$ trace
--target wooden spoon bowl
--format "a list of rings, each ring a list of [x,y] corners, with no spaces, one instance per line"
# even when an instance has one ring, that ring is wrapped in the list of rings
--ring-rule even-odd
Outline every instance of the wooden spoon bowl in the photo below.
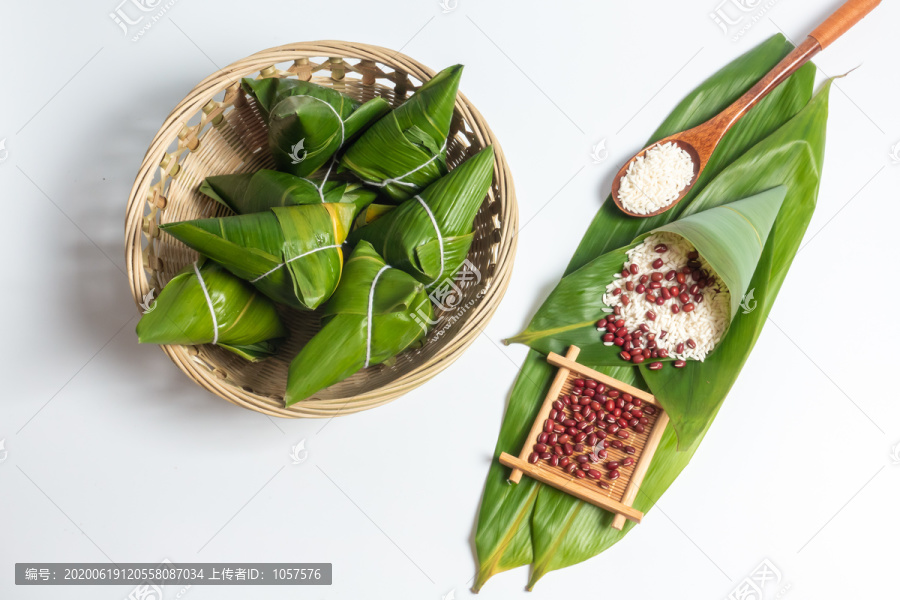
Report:
[[[631,216],[648,218],[663,213],[670,209],[683,199],[691,189],[708,161],[711,151],[703,154],[697,150],[695,136],[688,135],[700,128],[690,130],[665,138],[643,149],[623,166],[617,173],[612,184],[612,197],[614,202],[619,209]],[[682,189],[677,198],[653,212],[643,214],[635,213],[625,208],[619,198],[620,185],[627,172],[629,166],[637,159],[642,157],[650,150],[655,147],[670,142],[674,144],[690,156],[693,164],[693,175],[689,184]],[[709,145],[699,144],[702,149]]]
[[[813,57],[842,35],[880,4],[881,0],[848,0],[811,33],[806,39],[783,59],[768,73],[744,94],[715,117],[691,129],[664,138],[643,149],[623,166],[616,175],[612,185],[612,196],[614,203],[629,216],[646,218],[658,215],[672,208],[691,191],[720,141],[733,125],[761,100]],[[671,142],[689,154],[694,162],[694,175],[690,183],[682,189],[676,199],[656,211],[646,214],[638,214],[626,209],[620,202],[619,191],[621,181],[633,161],[655,146]]]

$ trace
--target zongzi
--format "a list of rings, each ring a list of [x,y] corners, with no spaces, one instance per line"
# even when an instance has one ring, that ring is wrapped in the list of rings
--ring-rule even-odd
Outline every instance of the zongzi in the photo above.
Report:
[[[248,281],[271,299],[299,309],[314,309],[330,297],[340,280],[343,261],[342,246],[357,214],[356,206],[347,202],[275,207],[267,211],[235,216],[179,222],[160,225],[162,229],[204,255],[220,263],[237,276]]]
[[[213,343],[253,362],[273,354],[281,338],[286,337],[286,332],[271,301],[245,282],[238,278],[216,263],[202,257],[178,273],[164,288],[156,300],[143,315],[136,328],[139,343],[195,345]]]
[[[492,183],[494,154],[493,148],[489,146],[387,214],[353,233],[350,238],[351,243],[361,239],[370,242],[388,263],[405,271],[430,288],[453,276],[465,260],[474,238],[473,221]]]
[[[340,163],[352,171],[369,185],[381,189],[396,202],[406,200],[446,173],[446,146],[463,65],[456,65],[443,70],[427,82],[404,103],[379,120],[362,134],[344,153]]]
[[[258,80],[245,78],[242,83],[244,89],[254,97],[268,120],[269,130],[269,146],[278,168],[283,171],[300,176],[310,175],[326,164],[338,150],[364,129],[390,111],[390,106],[382,97],[375,98],[361,105],[349,97],[335,90],[309,82],[285,78],[269,78]]]
[[[361,241],[346,263],[344,275],[337,290],[324,308],[324,327],[303,347],[290,366],[285,402],[288,406],[309,397],[318,391],[348,377],[361,369],[382,363],[406,349],[426,334],[433,315],[431,302],[426,294],[425,286],[403,271],[389,266],[368,242]]]
[[[257,172],[206,177],[199,188],[200,192],[239,214],[244,214],[264,211],[274,207],[335,202],[351,203],[360,210],[371,204],[377,194],[359,184],[336,181],[316,181],[277,171],[264,169]]]

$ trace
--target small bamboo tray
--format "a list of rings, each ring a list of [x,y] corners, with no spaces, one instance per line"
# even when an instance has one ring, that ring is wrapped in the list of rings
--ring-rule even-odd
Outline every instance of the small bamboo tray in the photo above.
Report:
[[[130,194],[126,216],[126,265],[136,307],[152,291],[157,293],[184,266],[195,260],[198,254],[160,231],[160,223],[227,215],[228,211],[196,191],[206,176],[273,168],[274,161],[268,148],[266,122],[255,103],[240,87],[241,77],[296,78],[331,87],[363,102],[379,95],[396,108],[436,72],[398,51],[359,43],[322,41],[291,44],[262,51],[225,67],[199,83],[173,111],[151,142]],[[281,311],[290,336],[277,355],[259,363],[250,363],[216,346],[162,346],[163,351],[196,383],[230,402],[271,416],[327,418],[373,408],[388,402],[428,381],[458,358],[477,337],[496,310],[509,282],[517,240],[518,214],[510,170],[497,140],[478,111],[462,93],[458,95],[447,147],[448,164],[452,169],[490,144],[495,152],[494,181],[475,219],[475,236],[468,258],[479,276],[460,283],[441,301],[434,325],[423,346],[403,352],[392,363],[372,366],[286,409],[283,398],[290,362],[304,344],[321,328],[319,312]]]
[[[626,519],[640,523],[644,515],[632,506],[669,420],[668,416],[652,395],[575,362],[580,350],[577,346],[571,346],[564,357],[551,352],[547,362],[559,368],[518,457],[503,452],[499,458],[500,463],[513,469],[508,480],[518,484],[523,474],[615,514],[611,527],[622,530]],[[603,473],[603,481],[609,484],[609,490],[601,488],[598,481],[590,478],[579,479],[565,472],[561,466],[554,467],[544,460],[532,464],[528,459],[553,408],[554,401],[572,395],[575,379],[591,379],[606,385],[607,391],[612,390],[640,399],[644,407],[653,406],[654,415],[644,413],[648,421],[642,434],[628,428],[629,438],[622,443],[636,449],[633,455],[610,446],[606,449],[608,457],[590,466]],[[604,465],[608,461],[620,462],[618,479],[608,481]],[[621,467],[621,460],[630,456],[635,463],[628,467]],[[579,454],[591,454],[593,447],[582,452],[573,454],[572,459]],[[610,435],[607,440],[619,439]]]

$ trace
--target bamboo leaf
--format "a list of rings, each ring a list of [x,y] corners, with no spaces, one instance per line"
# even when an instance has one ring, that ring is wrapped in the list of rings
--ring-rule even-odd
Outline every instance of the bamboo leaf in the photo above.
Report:
[[[476,534],[479,568],[476,590],[491,576],[499,571],[497,557],[511,557],[503,564],[506,569],[527,563],[527,552],[520,547],[533,530],[535,568],[532,574],[531,586],[547,572],[586,560],[614,544],[632,528],[628,523],[621,532],[610,529],[600,517],[604,513],[589,506],[579,509],[571,528],[585,533],[577,538],[557,535],[567,524],[544,516],[550,511],[569,515],[572,506],[581,503],[568,495],[544,494],[537,513],[533,505],[520,511],[513,509],[522,502],[517,488],[509,492],[493,481],[504,481],[508,473],[495,462],[491,468],[481,507]],[[650,139],[654,140],[700,123],[722,110],[761,77],[793,48],[779,34],[731,63],[705,82],[684,100]],[[747,114],[723,140],[688,200],[696,195],[725,168],[799,112],[810,100],[815,68],[807,64]],[[605,253],[625,245],[642,233],[676,218],[688,205],[684,202],[665,219],[625,219],[608,200],[592,222],[567,270],[571,273]],[[531,350],[512,393],[497,448],[516,454],[531,423],[527,417],[515,419],[511,415],[533,415],[543,397],[543,392],[525,393],[529,388],[547,389],[553,370],[528,366],[544,360],[539,353]],[[669,486],[688,462],[696,448],[696,443],[676,452],[674,429],[670,425],[651,466],[635,505],[646,512]],[[782,234],[777,223],[770,237],[773,248],[764,250],[756,276],[768,270],[772,271],[771,281],[778,283],[779,265],[789,264],[786,254],[794,255],[789,246],[773,241]],[[532,512],[532,527],[522,529],[523,519],[497,519],[493,515],[515,515]],[[732,325],[732,330],[749,331],[740,335],[751,335],[753,331],[739,313]],[[750,195],[753,191],[725,193],[726,198]],[[759,179],[760,172],[746,172],[744,177]],[[794,201],[791,193],[784,207],[792,206]],[[769,180],[763,189],[776,186]],[[773,268],[763,266],[771,259]]]

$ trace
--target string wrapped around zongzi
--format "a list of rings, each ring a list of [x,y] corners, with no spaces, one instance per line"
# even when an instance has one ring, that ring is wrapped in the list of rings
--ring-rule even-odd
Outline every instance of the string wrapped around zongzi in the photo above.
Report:
[[[357,230],[350,237],[351,244],[361,239],[369,242],[390,264],[407,272],[429,287],[454,276],[465,260],[474,237],[473,226],[474,219],[492,183],[494,150],[489,146],[384,216]]]
[[[389,104],[379,97],[362,104],[335,90],[309,82],[285,78],[269,78],[257,80],[246,78],[242,82],[243,88],[255,98],[268,121],[269,129],[269,146],[278,168],[283,171],[304,177],[313,173],[328,162],[343,145],[390,110]]]
[[[320,204],[274,207],[267,211],[235,216],[179,222],[161,225],[162,229],[209,258],[221,264],[237,276],[248,281],[271,299],[299,309],[314,309],[330,297],[340,280],[343,263],[342,246],[357,214],[356,206],[349,203]]]
[[[337,290],[324,308],[324,327],[303,347],[290,366],[285,402],[288,406],[309,397],[318,391],[348,377],[361,369],[384,362],[406,349],[425,335],[433,315],[431,302],[426,294],[425,286],[403,271],[387,265],[370,244],[364,241],[358,244],[347,262],[344,275]]]
[[[264,169],[253,173],[248,173],[212,176],[205,178],[199,188],[200,192],[239,214],[245,214],[264,211],[274,207],[336,202],[351,203],[360,211],[370,204],[378,194],[358,184],[336,181],[316,181],[277,171]]]
[[[136,330],[140,343],[194,345],[212,343],[252,361],[263,359],[273,354],[279,342],[286,334],[273,303],[244,281],[238,278],[216,263],[202,257],[178,273],[165,287],[138,323]]]
[[[382,190],[396,202],[406,200],[446,173],[446,146],[463,65],[456,65],[443,70],[427,82],[404,103],[371,126],[344,153],[340,164],[352,171],[369,185]]]

